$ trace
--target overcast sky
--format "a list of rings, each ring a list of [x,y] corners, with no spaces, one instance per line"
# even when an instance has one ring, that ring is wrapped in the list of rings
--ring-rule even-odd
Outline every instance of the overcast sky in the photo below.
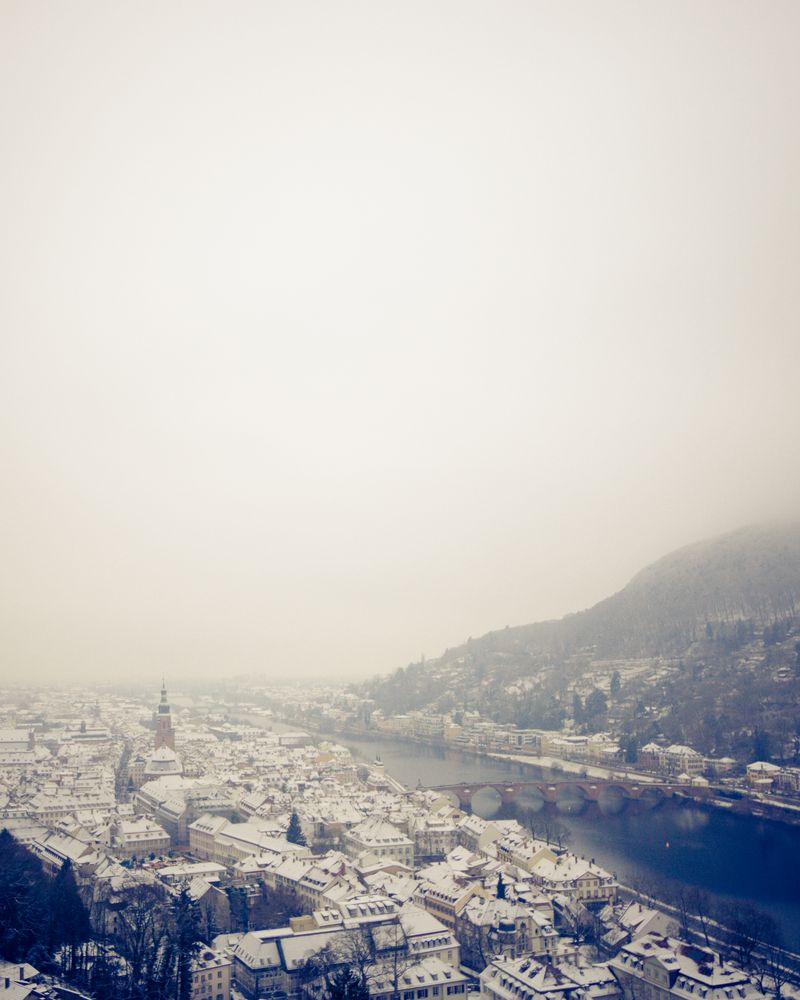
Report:
[[[752,522],[800,512],[800,113],[800,5],[796,2],[399,2],[5,2],[0,9],[0,338],[0,533],[0,651],[3,677],[181,678],[261,671],[277,676],[368,674],[392,669],[483,632],[578,610],[621,588],[638,569],[675,547]]]

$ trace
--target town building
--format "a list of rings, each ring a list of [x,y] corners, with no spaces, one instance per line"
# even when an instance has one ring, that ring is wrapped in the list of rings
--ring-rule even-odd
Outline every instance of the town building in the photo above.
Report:
[[[192,962],[192,1000],[231,1000],[231,983],[232,961],[222,953],[208,948],[202,948]]]
[[[379,858],[390,858],[412,868],[414,863],[414,842],[381,816],[376,815],[368,818],[345,832],[342,838],[343,849],[351,858],[356,858],[365,853],[372,854]]]
[[[554,861],[544,857],[531,865],[530,871],[534,882],[546,891],[558,894],[573,902],[579,902],[590,908],[598,908],[615,901],[617,896],[618,884],[613,876],[592,861],[588,861],[569,854],[565,854]]]
[[[492,961],[480,975],[480,995],[487,1000],[621,1000],[621,989],[609,966],[604,964],[587,964],[561,963],[557,966],[547,962],[540,962],[528,957],[513,959],[502,957]]]
[[[625,1000],[761,1000],[761,994],[746,973],[724,962],[719,954],[707,948],[703,948],[652,932],[643,935],[623,946],[609,964],[622,989]]]
[[[111,827],[111,849],[114,855],[120,859],[145,858],[151,855],[165,855],[170,850],[171,838],[165,830],[151,819],[141,816],[132,819],[115,821]]]
[[[273,997],[298,995],[301,989],[313,996],[315,992],[309,972],[316,957],[323,955],[327,969],[358,964],[365,969],[372,996],[373,983],[378,995],[412,993],[417,1000],[417,990],[437,988],[437,993],[428,993],[428,998],[452,996],[466,992],[467,977],[458,970],[460,951],[457,943],[442,924],[415,906],[408,906],[399,911],[390,901],[376,897],[350,901],[341,910],[331,909],[314,913],[311,927],[302,919],[289,927],[249,932],[242,937],[233,951],[234,975],[237,988],[250,1000]],[[451,955],[453,960],[447,962],[442,955]]]
[[[495,957],[505,955],[511,958],[534,955],[545,956],[551,961],[556,954],[559,935],[553,926],[552,909],[549,916],[527,906],[507,899],[489,899],[473,896],[460,911],[456,919],[456,935],[461,945],[464,963],[471,969],[479,972]]]
[[[270,855],[276,858],[307,857],[312,853],[308,847],[289,842],[285,837],[276,837],[264,832],[258,821],[247,823],[233,823],[227,817],[205,814],[188,826],[189,846],[191,852],[197,857],[232,866],[244,859],[256,855]]]
[[[134,809],[152,816],[170,835],[173,847],[188,846],[189,835],[188,830],[190,825],[201,816],[207,813],[231,819],[236,811],[236,805],[228,788],[220,783],[178,775],[167,775],[155,780],[147,782],[134,792],[133,801]]]

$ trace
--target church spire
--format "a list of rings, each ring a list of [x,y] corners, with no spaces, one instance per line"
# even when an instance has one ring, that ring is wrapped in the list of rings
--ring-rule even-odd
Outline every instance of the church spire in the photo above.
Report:
[[[155,746],[156,751],[163,746],[167,746],[174,750],[175,748],[175,742],[174,731],[172,727],[171,714],[170,706],[168,701],[165,680],[162,675],[161,697],[156,716],[156,723]]]

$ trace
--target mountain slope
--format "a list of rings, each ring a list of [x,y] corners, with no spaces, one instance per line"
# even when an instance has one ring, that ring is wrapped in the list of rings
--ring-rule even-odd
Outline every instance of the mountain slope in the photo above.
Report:
[[[680,649],[705,623],[755,618],[765,623],[794,614],[800,606],[800,524],[748,527],[726,535],[681,548],[640,571],[625,588],[587,610],[550,621],[489,633],[474,643],[491,645],[495,649],[518,647],[519,643],[536,645],[544,651],[570,651],[582,646],[594,647],[603,656],[654,655]],[[462,655],[469,647],[465,645],[447,652],[446,657]]]
[[[573,641],[594,643],[607,655],[622,655],[632,652],[660,652],[691,640],[699,624],[754,618],[763,623],[794,614],[800,602],[800,525],[751,527],[711,540],[688,546],[670,554],[643,570],[621,591],[585,612],[562,620],[563,629]]]
[[[554,728],[569,720],[575,695],[583,698],[595,688],[608,690],[608,677],[615,669],[623,674],[623,690],[608,716],[593,720],[595,726],[611,722],[633,730],[637,704],[652,701],[652,715],[670,718],[669,699],[696,703],[696,721],[687,727],[697,740],[700,714],[730,714],[730,692],[758,699],[766,706],[763,718],[731,720],[730,731],[775,727],[786,736],[800,724],[800,652],[794,648],[800,637],[800,523],[751,527],[679,549],[640,571],[624,589],[584,611],[551,621],[494,631],[446,652],[437,660],[416,664],[369,685],[369,693],[381,708],[390,713],[428,706],[445,710],[475,708],[502,721]],[[665,730],[689,738],[683,724]]]

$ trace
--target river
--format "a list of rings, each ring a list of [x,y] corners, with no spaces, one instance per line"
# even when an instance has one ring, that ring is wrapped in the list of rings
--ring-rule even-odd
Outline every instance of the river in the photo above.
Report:
[[[787,947],[800,952],[800,827],[725,812],[719,809],[667,802],[649,810],[622,809],[619,813],[603,814],[594,805],[579,813],[559,813],[558,819],[570,829],[569,848],[577,854],[593,858],[626,884],[644,876],[670,879],[699,887],[720,902],[746,901],[771,914],[781,925]],[[555,776],[532,765],[484,757],[397,740],[375,740],[337,737],[338,741],[350,748],[356,757],[369,762],[379,754],[390,774],[413,789],[419,781],[424,785],[475,783],[483,779],[521,780]],[[486,818],[515,815],[515,805],[502,807],[494,794],[481,792],[472,799],[473,811]],[[526,804],[534,808],[538,803],[532,800]]]

